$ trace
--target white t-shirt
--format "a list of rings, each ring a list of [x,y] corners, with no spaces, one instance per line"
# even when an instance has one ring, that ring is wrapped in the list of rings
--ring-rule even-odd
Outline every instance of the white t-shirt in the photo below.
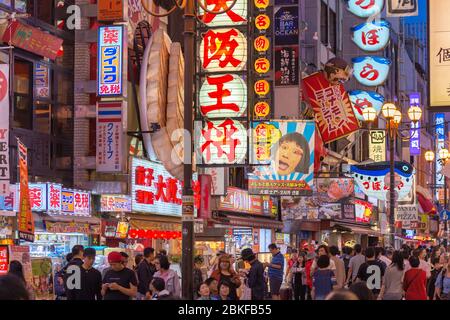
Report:
[[[385,256],[381,255],[379,259],[380,260],[385,263],[388,268],[391,265],[392,261],[388,258]]]

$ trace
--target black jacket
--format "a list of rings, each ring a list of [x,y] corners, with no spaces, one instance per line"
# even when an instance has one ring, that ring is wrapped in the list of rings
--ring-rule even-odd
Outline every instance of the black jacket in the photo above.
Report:
[[[263,300],[265,291],[266,285],[264,277],[264,268],[261,262],[257,260],[251,263],[251,267],[247,277],[248,280],[247,283],[251,291],[252,300]]]
[[[147,260],[143,259],[139,264],[136,272],[138,280],[138,292],[144,295],[149,291],[149,285],[153,278],[153,276],[156,271],[156,267],[152,264],[147,262]]]
[[[63,272],[64,286],[66,294],[67,300],[76,300],[76,294],[77,289],[69,289],[68,287],[68,283],[69,277],[73,274],[68,274],[67,271],[69,267],[74,266],[78,266],[80,269],[83,264],[83,260],[79,258],[74,258],[63,268]],[[81,275],[81,270],[80,273]]]

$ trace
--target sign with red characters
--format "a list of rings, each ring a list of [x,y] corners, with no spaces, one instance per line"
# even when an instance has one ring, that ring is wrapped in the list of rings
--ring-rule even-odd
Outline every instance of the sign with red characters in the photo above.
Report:
[[[0,245],[0,276],[3,275],[5,275],[8,271],[9,260],[8,251],[8,246],[4,245]]]

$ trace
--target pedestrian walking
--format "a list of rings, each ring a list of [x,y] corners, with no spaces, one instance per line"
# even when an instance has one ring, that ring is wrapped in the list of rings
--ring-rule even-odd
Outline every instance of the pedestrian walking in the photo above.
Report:
[[[335,270],[336,280],[337,282],[335,288],[337,289],[344,288],[346,278],[345,267],[344,261],[341,259],[339,257],[340,252],[337,246],[332,246],[329,248],[330,254],[330,262],[332,261],[333,262],[335,266]]]
[[[336,279],[334,271],[330,269],[330,259],[328,255],[320,255],[317,261],[317,269],[313,275],[313,290],[312,295],[314,300],[325,300],[326,296],[333,290],[333,286],[336,285]]]
[[[204,281],[203,276],[202,268],[204,261],[203,257],[201,256],[198,256],[194,257],[194,279],[193,277],[194,288],[196,288],[198,289],[203,282]],[[196,298],[199,298],[198,290],[196,290],[195,295]]]
[[[268,246],[268,248],[272,255],[272,259],[270,263],[265,263],[263,267],[268,268],[269,281],[270,289],[272,300],[280,300],[280,291],[281,285],[283,281],[284,269],[284,257],[281,253],[279,248],[273,243]]]
[[[102,293],[104,300],[129,300],[136,297],[138,284],[135,272],[124,266],[122,256],[119,252],[113,251],[108,256],[108,261],[110,265],[110,270],[108,270],[103,278]]]
[[[30,300],[29,294],[26,287],[21,279],[15,275],[11,274],[7,274],[0,277],[0,301],[5,300]]]
[[[439,297],[436,296],[436,288],[435,286],[437,277],[441,272],[445,264],[441,263],[441,258],[436,256],[436,255],[431,254],[431,259],[432,267],[431,276],[428,280],[427,285],[427,295],[429,300],[439,300]]]
[[[316,256],[315,252],[308,252],[306,256],[305,270],[306,284],[307,294],[306,292],[307,298],[307,300],[312,300],[312,296],[311,294],[313,285],[313,281],[311,273],[311,268]]]
[[[144,248],[143,256],[142,260],[137,267],[137,271],[136,272],[138,280],[138,287],[137,300],[144,300],[149,289],[150,282],[151,282],[156,271],[156,267],[153,263],[154,258],[155,258],[154,254],[155,250],[150,247]]]
[[[219,293],[219,300],[233,300],[230,296],[231,289],[228,283],[224,282],[220,282],[218,287]]]
[[[405,271],[403,257],[399,251],[394,251],[391,264],[387,268],[385,273],[381,290],[378,300],[402,300],[403,294],[403,282]]]
[[[436,297],[440,300],[450,300],[450,280],[449,261],[448,257],[445,257],[444,265],[436,280],[435,284],[436,292]]]
[[[293,290],[294,300],[306,300],[307,289],[306,280],[305,268],[306,262],[306,256],[302,251],[298,256],[296,261],[293,264],[291,268],[291,273],[293,274],[292,279],[292,284]]]
[[[355,294],[358,298],[358,300],[365,301],[375,300],[372,290],[370,290],[364,282],[354,282],[349,288],[350,291]]]
[[[211,295],[211,292],[209,287],[207,283],[206,282],[202,282],[197,289],[198,298],[195,300],[219,300],[218,297]]]
[[[405,300],[427,300],[426,285],[426,272],[420,268],[420,263],[419,258],[415,256],[410,256],[409,261],[411,268],[405,272],[405,275],[403,285],[405,293]]]
[[[360,266],[366,261],[365,257],[362,253],[362,249],[361,245],[357,244],[354,247],[355,255],[350,259],[349,264],[349,268],[348,270],[346,284],[349,286],[356,280]]]
[[[83,253],[83,263],[80,267],[80,285],[79,289],[70,290],[70,295],[68,296],[68,300],[102,300],[102,296],[101,292],[102,286],[102,280],[101,273],[93,267],[95,260],[96,255],[96,251],[92,248],[86,248]]]
[[[377,298],[381,290],[382,282],[382,278],[384,277],[385,269],[385,265],[378,260],[376,260],[376,252],[374,247],[368,247],[365,252],[366,262],[362,263],[358,271],[357,279],[366,283],[368,287],[370,286],[374,288],[368,288],[371,289],[375,299]],[[379,275],[380,279],[373,278],[374,271],[372,270],[376,270],[375,274]],[[370,284],[367,284],[368,279],[372,280]]]
[[[318,258],[323,255],[330,257],[330,254],[328,246],[324,245],[320,245],[317,250],[317,256],[315,260],[313,262],[311,269],[311,274],[313,274],[317,269],[318,268],[317,263]],[[330,259],[329,269],[334,271],[336,270],[336,266],[333,260]]]
[[[74,245],[71,251],[72,255],[70,260],[63,270],[63,274],[65,294],[68,300],[75,300],[74,294],[77,289],[73,288],[73,279],[71,277],[75,272],[80,272],[80,268],[83,263],[84,246],[80,245]]]
[[[27,290],[29,298],[29,300],[35,300],[35,297],[34,290],[31,284],[26,281],[23,270],[23,266],[22,263],[16,260],[12,260],[9,265],[8,274],[17,276],[23,283]]]
[[[218,300],[218,281],[215,279],[210,277],[204,282],[208,285],[210,292],[211,296],[217,297]]]
[[[173,297],[176,299],[181,297],[181,288],[180,279],[178,275],[174,270],[170,269],[170,264],[166,255],[158,255],[154,261],[155,266],[157,270],[153,276],[161,278],[165,281],[165,289],[169,291]]]
[[[256,256],[250,248],[242,249],[241,256],[242,259],[250,264],[250,269],[246,276],[247,280],[247,285],[251,291],[251,300],[264,300],[264,296],[266,289],[266,284],[264,278],[264,267],[262,263],[256,258]]]
[[[215,278],[219,283],[227,283],[230,290],[229,296],[231,300],[238,300],[237,292],[237,288],[241,287],[241,281],[239,275],[232,269],[231,264],[231,257],[228,255],[222,255],[219,259],[218,264],[218,268],[212,273],[211,277]]]

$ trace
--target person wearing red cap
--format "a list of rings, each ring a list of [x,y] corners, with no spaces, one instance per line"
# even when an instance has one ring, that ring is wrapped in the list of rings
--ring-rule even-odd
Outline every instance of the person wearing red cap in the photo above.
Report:
[[[111,252],[108,256],[108,261],[111,267],[110,271],[107,271],[103,279],[102,294],[105,300],[129,300],[132,298],[136,297],[137,291],[137,279],[135,273],[131,270],[125,267],[122,262],[123,259],[121,254],[118,252]]]

